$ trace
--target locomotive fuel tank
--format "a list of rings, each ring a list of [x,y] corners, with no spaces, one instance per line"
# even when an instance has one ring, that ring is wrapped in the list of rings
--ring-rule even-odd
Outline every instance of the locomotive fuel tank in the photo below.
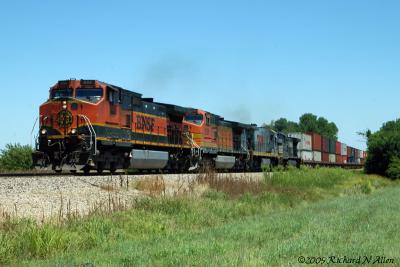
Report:
[[[131,153],[130,166],[131,168],[140,169],[162,169],[167,165],[169,157],[168,152],[162,151],[147,150],[133,149]]]
[[[236,160],[234,156],[228,156],[218,155],[215,159],[215,168],[218,169],[232,169],[235,164]]]

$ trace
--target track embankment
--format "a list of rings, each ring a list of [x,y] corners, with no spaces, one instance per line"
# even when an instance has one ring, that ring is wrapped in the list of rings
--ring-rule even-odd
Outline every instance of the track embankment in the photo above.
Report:
[[[59,219],[71,216],[84,216],[99,210],[111,211],[127,207],[132,204],[135,198],[151,196],[176,196],[186,194],[201,194],[205,189],[203,184],[197,182],[202,174],[166,174],[130,175],[116,174],[118,175],[88,176],[73,175],[29,176],[14,176],[8,177],[4,176],[0,178],[0,220],[8,217],[31,218],[40,221],[45,221],[51,219]],[[229,178],[240,179],[259,179],[263,178],[263,173],[222,173],[213,175],[219,179]]]

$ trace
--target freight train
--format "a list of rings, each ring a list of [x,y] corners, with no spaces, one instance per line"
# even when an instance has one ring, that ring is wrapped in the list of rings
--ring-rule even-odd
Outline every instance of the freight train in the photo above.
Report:
[[[333,165],[355,165],[353,166],[363,165],[367,156],[366,152],[349,146],[336,140],[327,138],[315,133],[290,133],[288,136],[299,139],[297,150],[299,157],[304,164]]]
[[[96,80],[71,80],[59,80],[49,91],[49,99],[40,106],[39,123],[39,131],[36,141],[36,148],[32,156],[36,168],[50,168],[58,173],[64,170],[89,172],[96,169],[98,173],[108,170],[113,173],[118,169],[161,170],[176,172],[194,171],[207,167],[218,169],[242,171],[254,171],[280,164],[299,166],[303,159],[304,149],[298,150],[302,145],[302,136],[288,135],[255,125],[226,120],[222,117],[204,110],[157,102],[150,98],[144,98],[141,94],[127,90],[117,86]]]

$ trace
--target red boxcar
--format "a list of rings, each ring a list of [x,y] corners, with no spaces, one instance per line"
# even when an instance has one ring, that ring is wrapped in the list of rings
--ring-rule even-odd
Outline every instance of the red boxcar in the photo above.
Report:
[[[321,151],[322,145],[322,140],[321,135],[314,133],[306,133],[312,136],[312,150],[315,151]]]
[[[342,159],[340,155],[336,155],[336,163],[340,163],[338,164],[343,163],[341,161]]]
[[[324,137],[322,137],[322,152],[329,153],[329,139]]]
[[[344,164],[346,160],[347,156],[337,155],[336,156],[336,162],[340,164]]]
[[[329,162],[329,153],[322,153],[322,161],[325,162]]]
[[[359,149],[354,149],[355,157],[357,159],[361,158],[360,157],[360,154]]]
[[[342,145],[340,141],[339,143],[337,140],[336,145],[336,155],[341,155],[341,149]]]

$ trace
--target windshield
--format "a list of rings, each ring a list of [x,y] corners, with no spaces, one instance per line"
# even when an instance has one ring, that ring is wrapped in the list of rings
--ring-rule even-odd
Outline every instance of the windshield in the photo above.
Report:
[[[52,99],[65,98],[72,97],[72,93],[73,93],[72,89],[66,88],[64,89],[55,89],[51,91],[51,94],[50,98]]]
[[[76,90],[76,98],[82,100],[89,101],[95,103],[96,103],[102,98],[103,94],[103,90],[98,88],[86,88],[84,89],[80,88]]]
[[[192,115],[187,115],[185,118],[185,120],[191,123],[193,123],[199,125],[202,123],[203,119],[203,115],[199,114],[194,114]]]

